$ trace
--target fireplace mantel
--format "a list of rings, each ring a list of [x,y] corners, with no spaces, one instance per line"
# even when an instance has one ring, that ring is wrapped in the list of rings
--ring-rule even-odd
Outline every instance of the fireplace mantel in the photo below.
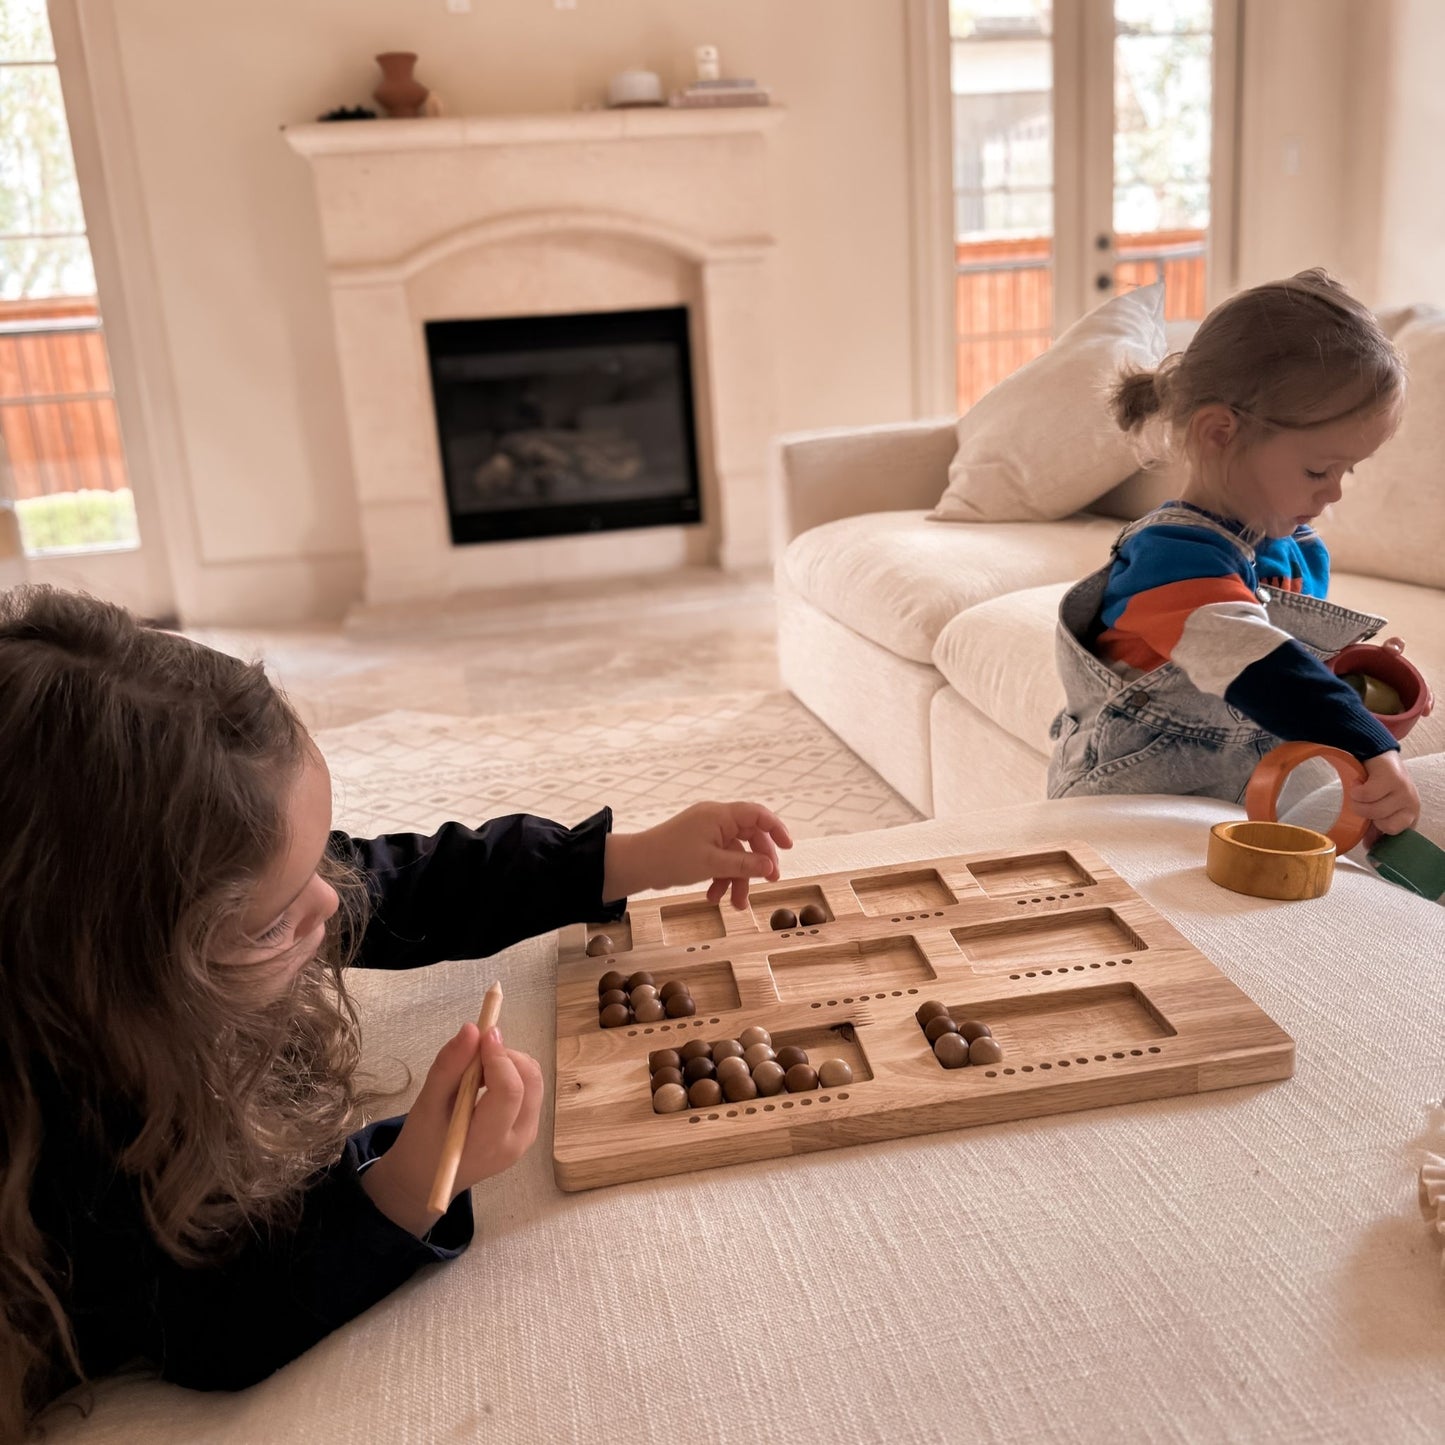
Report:
[[[365,551],[367,604],[441,597],[469,590],[712,563],[735,569],[765,564],[770,557],[773,510],[768,490],[768,451],[774,427],[768,136],[784,117],[773,107],[711,111],[627,110],[549,115],[340,122],[289,127],[285,139],[310,164],[320,218]],[[691,313],[704,524],[454,547],[450,540],[423,335],[428,320],[562,314],[686,304]]]

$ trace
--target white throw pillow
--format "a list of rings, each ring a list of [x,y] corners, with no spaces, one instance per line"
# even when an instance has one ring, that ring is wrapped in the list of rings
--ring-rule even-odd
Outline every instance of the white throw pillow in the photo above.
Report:
[[[1344,497],[1321,521],[1320,530],[1330,549],[1335,570],[1440,588],[1445,586],[1445,485],[1440,477],[1445,456],[1445,312],[1423,310],[1401,328],[1393,340],[1405,355],[1409,375],[1403,419],[1396,434],[1371,458],[1360,464],[1346,482]]]
[[[1166,352],[1162,282],[1119,295],[1073,325],[1044,353],[996,385],[958,420],[959,448],[950,467],[948,485],[931,520],[976,522],[1056,520],[1079,511],[1135,471],[1139,464],[1133,440],[1114,423],[1107,405],[1107,393],[1124,370],[1156,368]]]

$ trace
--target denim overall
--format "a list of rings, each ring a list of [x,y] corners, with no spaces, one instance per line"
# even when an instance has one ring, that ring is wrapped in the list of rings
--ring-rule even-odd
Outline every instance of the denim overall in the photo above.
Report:
[[[1067,705],[1054,719],[1049,733],[1055,744],[1048,771],[1049,798],[1113,793],[1203,795],[1241,803],[1250,775],[1261,757],[1281,741],[1219,697],[1201,692],[1172,661],[1130,680],[1121,677],[1092,652],[1091,645],[1102,630],[1100,614],[1110,568],[1108,564],[1072,587],[1060,602],[1055,654]],[[1262,586],[1257,590],[1272,625],[1293,637],[1315,656],[1324,661],[1346,646],[1373,636],[1385,623],[1385,619],[1351,611],[1322,599]],[[1254,551],[1231,531],[1187,508],[1164,507],[1125,528],[1114,544],[1110,562],[1127,539],[1149,525],[1194,526],[1223,533],[1253,565]]]

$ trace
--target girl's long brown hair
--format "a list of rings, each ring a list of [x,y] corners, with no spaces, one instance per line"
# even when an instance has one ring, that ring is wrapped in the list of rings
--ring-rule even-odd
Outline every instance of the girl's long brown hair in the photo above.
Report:
[[[83,1374],[63,1302],[66,1264],[31,1215],[31,1192],[48,1128],[71,1136],[134,1178],[151,1234],[177,1260],[193,1262],[221,1255],[243,1225],[294,1218],[305,1179],[337,1155],[361,1104],[354,1081],[360,1052],[355,1015],[342,978],[344,940],[360,937],[365,891],[336,864],[326,865],[344,900],[321,951],[280,1000],[256,996],[243,968],[218,964],[264,871],[286,846],[288,791],[311,746],[303,725],[261,670],[177,636],[141,627],[122,608],[38,586],[0,594],[0,1073],[0,1439],[20,1438],[39,1406]],[[40,1082],[66,1102],[66,1117],[41,1119]]]

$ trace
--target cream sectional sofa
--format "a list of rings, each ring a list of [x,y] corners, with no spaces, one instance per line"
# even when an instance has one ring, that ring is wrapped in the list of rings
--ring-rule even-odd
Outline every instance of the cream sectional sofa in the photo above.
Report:
[[[779,449],[787,546],[776,567],[781,670],[788,688],[922,813],[937,817],[1043,799],[1051,721],[1064,699],[1052,656],[1057,603],[1070,583],[1102,564],[1124,519],[1141,514],[1171,490],[1168,480],[1137,474],[1084,512],[1057,521],[980,523],[927,521],[945,486],[957,441],[952,420],[787,436]],[[1407,657],[1445,688],[1445,485],[1436,474],[1445,453],[1445,325],[1437,325],[1410,353],[1412,394],[1405,427],[1370,465],[1324,531],[1336,559],[1330,597],[1345,605],[1389,618],[1389,632],[1405,638]],[[1445,750],[1444,704],[1417,725],[1404,745],[1407,757]]]

